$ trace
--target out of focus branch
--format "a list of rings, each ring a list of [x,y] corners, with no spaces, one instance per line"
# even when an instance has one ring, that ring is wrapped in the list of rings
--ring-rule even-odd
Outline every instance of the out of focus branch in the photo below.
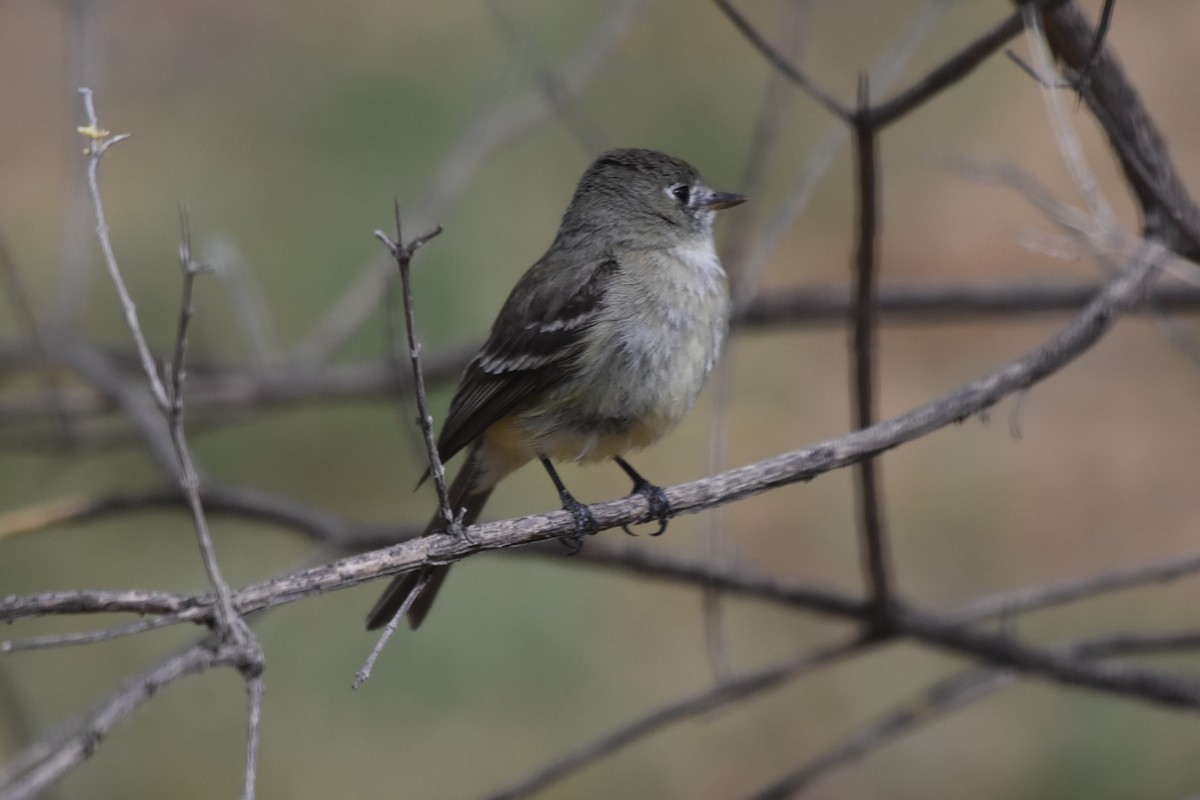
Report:
[[[1095,46],[1101,39],[1083,12],[1073,2],[1044,13],[1043,23],[1047,39],[1056,57],[1076,74],[1086,70],[1087,80],[1078,82],[1076,88],[1103,129],[1143,212],[1146,236],[1156,238],[1171,249],[1192,260],[1200,259],[1200,211],[1171,160],[1167,145],[1139,95],[1110,49],[1102,45],[1096,53]]]
[[[835,769],[862,758],[919,727],[925,726],[1020,682],[1022,675],[1013,671],[988,668],[972,668],[935,682],[907,702],[860,728],[829,749],[805,761],[801,766],[750,797],[754,800],[781,800],[795,795]],[[1169,652],[1196,648],[1200,643],[1200,633],[1190,631],[1140,635],[1131,637],[1121,635],[1101,636],[1057,645],[1054,649],[1081,658],[1091,659],[1119,655]]]
[[[555,110],[540,87],[532,89],[518,100],[484,108],[462,131],[445,153],[428,185],[411,206],[419,211],[410,222],[418,229],[431,228],[436,220],[443,219],[451,206],[468,186],[471,178],[487,157],[509,142],[546,120]],[[314,326],[296,349],[297,360],[311,363],[327,361],[365,321],[377,306],[385,283],[391,275],[391,260],[379,258],[364,266],[345,291]],[[639,12],[645,0],[618,0],[590,39],[574,50],[574,56],[551,77],[562,99],[585,87],[621,41],[624,34]]]
[[[103,702],[63,738],[41,745],[34,745],[41,758],[31,761],[17,757],[23,769],[17,774],[0,772],[0,800],[24,800],[38,796],[65,772],[88,758],[98,743],[108,735],[120,721],[151,699],[161,690],[185,677],[225,665],[243,667],[245,651],[241,646],[230,644],[216,646],[200,643],[166,660],[144,673],[132,679]]]
[[[880,224],[880,202],[877,130],[871,121],[869,83],[867,76],[860,76],[857,110],[852,117],[856,178],[857,229],[853,279],[855,299],[851,327],[853,359],[850,380],[853,425],[860,430],[876,422],[875,384],[877,380],[878,336],[878,315],[875,297],[878,278],[878,239]],[[875,458],[867,457],[855,465],[856,512],[859,537],[859,555],[870,604],[870,626],[877,635],[886,632],[891,624],[890,611],[893,595],[889,548],[882,506],[881,471]]]
[[[576,771],[672,724],[720,709],[738,701],[761,694],[792,680],[871,649],[872,641],[858,636],[829,645],[820,646],[772,665],[722,680],[714,686],[652,711],[557,759],[511,786],[486,795],[486,800],[518,800],[529,797]]]
[[[1164,253],[1161,248],[1146,243],[1123,271],[1075,322],[1028,354],[987,376],[911,412],[837,439],[666,490],[674,512],[687,513],[727,503],[848,465],[986,409],[1007,394],[1026,388],[1049,375],[1084,351],[1114,324],[1120,312],[1146,284]],[[237,592],[236,605],[241,614],[433,564],[451,563],[476,553],[563,536],[574,531],[571,515],[560,511],[474,526],[469,537],[434,535],[405,542],[391,549],[364,554],[277,578]],[[968,632],[906,611],[906,629],[945,646],[997,647],[995,658],[1020,658],[991,640],[962,639]],[[645,522],[649,509],[644,498],[633,496],[592,506],[590,510],[603,528]],[[10,597],[0,608],[0,618],[25,616],[33,609]],[[1037,666],[1058,666],[1033,660]]]
[[[199,364],[189,369],[188,406],[194,427],[227,424],[253,414],[301,405],[387,400],[412,391],[412,376],[397,372],[385,359],[334,365],[318,372],[306,365],[276,365],[264,372]],[[880,286],[876,295],[881,324],[935,324],[980,321],[1019,321],[1076,311],[1092,300],[1104,287],[1095,281],[1031,281],[958,283],[931,281]],[[28,429],[29,422],[100,417],[120,411],[125,419],[138,419],[121,400],[116,377],[128,369],[130,359],[77,343],[55,346],[48,356],[77,371],[96,388],[60,387],[57,406],[47,404],[44,393],[20,391],[0,392],[0,417],[14,424],[0,435],[0,446],[55,446],[48,431],[42,439]],[[735,327],[746,332],[779,327],[814,327],[845,323],[853,311],[850,289],[831,285],[775,289],[752,300],[735,320]],[[1159,312],[1182,314],[1200,313],[1200,286],[1172,283],[1152,286],[1128,310],[1133,313]],[[443,385],[457,379],[479,342],[444,347],[422,356],[428,382]],[[0,341],[0,372],[38,370],[41,366],[30,340]],[[163,448],[160,463],[170,463],[169,448]]]

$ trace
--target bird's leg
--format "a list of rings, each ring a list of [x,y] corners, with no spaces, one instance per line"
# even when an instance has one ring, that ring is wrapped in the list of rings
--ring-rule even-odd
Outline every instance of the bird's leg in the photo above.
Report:
[[[572,536],[561,540],[568,549],[570,555],[576,554],[581,549],[584,535],[589,535],[594,533],[599,529],[599,525],[588,508],[573,497],[563,483],[548,459],[543,457],[539,459],[557,489],[563,509],[573,516],[575,524],[575,531]]]
[[[670,503],[663,489],[647,480],[620,456],[615,456],[614,460],[634,482],[632,493],[640,494],[647,500],[651,517],[658,521],[659,526],[657,530],[649,535],[658,536],[665,532],[671,511]],[[627,525],[622,525],[623,530],[630,535],[635,535]]]

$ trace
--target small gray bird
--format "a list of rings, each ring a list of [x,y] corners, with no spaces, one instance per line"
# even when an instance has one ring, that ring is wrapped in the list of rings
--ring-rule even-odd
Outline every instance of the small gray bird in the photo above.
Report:
[[[743,195],[712,191],[690,164],[657,151],[619,148],[600,155],[582,176],[550,249],[519,280],[500,311],[486,343],[465,369],[437,443],[443,461],[466,449],[466,460],[449,490],[451,509],[464,510],[463,525],[472,525],[498,482],[534,458],[543,464],[576,524],[575,546],[598,527],[586,507],[571,497],[550,462],[554,461],[594,462],[611,458],[628,474],[664,530],[670,508],[664,492],[637,473],[621,456],[654,443],[683,419],[710,373],[726,339],[730,306],[726,276],[714,248],[712,224],[716,211],[745,202]],[[424,575],[429,575],[425,588],[406,613],[412,629],[421,625],[448,571],[448,566],[432,566],[395,578],[367,616],[368,630],[388,624]],[[435,514],[425,534],[442,529],[445,520]]]

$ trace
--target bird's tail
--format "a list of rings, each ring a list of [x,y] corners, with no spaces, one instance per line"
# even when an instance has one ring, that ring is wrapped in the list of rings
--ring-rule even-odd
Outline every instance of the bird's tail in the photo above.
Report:
[[[410,629],[417,629],[427,614],[449,570],[449,566],[431,566],[399,576],[393,580],[368,614],[366,622],[367,631],[385,626],[395,615],[424,575],[429,575],[423,591],[413,602],[406,614]],[[451,510],[456,514],[461,509],[465,509],[462,521],[464,526],[472,525],[479,515],[492,491],[492,486],[480,490],[475,487],[483,470],[478,457],[477,448],[473,448],[448,491]],[[439,510],[431,520],[423,535],[427,535],[443,530],[446,523]]]

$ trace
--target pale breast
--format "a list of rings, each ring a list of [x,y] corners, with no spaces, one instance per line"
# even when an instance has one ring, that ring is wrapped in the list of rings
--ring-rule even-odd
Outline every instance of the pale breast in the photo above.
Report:
[[[549,396],[545,407],[521,416],[523,429],[538,432],[542,453],[564,460],[596,460],[649,445],[675,426],[687,413],[711,371],[723,345],[728,325],[729,301],[725,275],[710,241],[700,240],[665,250],[640,253],[636,263],[623,265],[614,276],[580,355],[576,379],[567,381]]]

